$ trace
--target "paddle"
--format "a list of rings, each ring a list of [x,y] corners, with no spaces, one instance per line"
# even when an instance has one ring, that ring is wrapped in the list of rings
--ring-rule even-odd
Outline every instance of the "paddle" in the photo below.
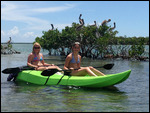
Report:
[[[34,67],[24,66],[20,66],[22,67],[8,68],[5,69],[1,72],[5,74],[15,73],[25,70],[34,70]],[[101,68],[108,69],[108,70],[112,68],[114,66],[113,62],[112,64],[107,64],[103,66],[97,67],[93,67],[96,68]],[[51,72],[55,73],[54,69],[53,71],[51,71],[49,70],[50,73],[53,73]],[[60,66],[65,64],[59,64],[56,66]]]
[[[50,76],[56,73],[57,72],[59,72],[64,71],[64,72],[69,74],[70,72],[71,74],[71,70],[64,70],[52,69],[49,69],[42,71],[41,75],[46,76]],[[104,68],[109,70],[110,69],[115,65],[113,64],[106,64],[106,65],[98,67],[93,67],[96,68]]]
[[[35,70],[35,68],[34,67],[26,66],[19,66],[21,67],[8,68],[4,69],[2,72],[2,73],[7,74],[16,73],[20,72],[24,70]],[[56,66],[61,66],[65,64],[59,64]]]
[[[114,65],[114,63],[110,64],[107,64],[103,66],[95,67],[93,68],[103,68],[108,70],[112,68]],[[65,64],[57,64],[57,66],[61,66]]]
[[[7,76],[7,81],[11,81],[13,79],[14,82],[16,78],[18,74],[18,73],[24,70],[34,70],[34,68],[33,67],[25,66],[21,66],[19,67],[11,68],[7,68],[2,71],[2,73],[7,74],[9,74],[8,78]]]
[[[50,76],[56,73],[56,72],[60,72],[64,71],[66,74],[66,72],[69,73],[72,71],[70,70],[64,70],[52,69],[49,69],[42,71],[41,75],[46,76]]]
[[[96,68],[103,68],[109,70],[114,66],[114,63],[110,64],[107,64],[103,66],[97,67],[93,67]]]
[[[2,72],[2,73],[6,74],[10,74],[14,75],[11,77],[11,76],[7,78],[9,79],[11,79],[7,81],[10,81],[14,76],[15,79],[19,72],[20,72],[24,70],[36,70],[32,67],[26,66],[20,66],[22,67],[8,68],[4,69]],[[65,75],[69,75],[71,72],[71,70],[60,70],[60,71],[56,69],[50,69],[42,71],[41,75],[46,76],[48,76],[47,81],[46,79],[45,85],[48,81],[49,77],[57,72],[64,71],[64,74],[58,82],[57,84],[59,84],[62,79]],[[110,69],[115,65],[113,64],[106,64],[106,65],[98,67],[93,67],[96,68],[104,68],[109,70]],[[64,64],[60,64],[58,65],[62,65]]]

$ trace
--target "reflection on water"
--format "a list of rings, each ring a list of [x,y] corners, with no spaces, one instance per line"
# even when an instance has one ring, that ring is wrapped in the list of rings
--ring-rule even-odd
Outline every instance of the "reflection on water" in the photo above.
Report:
[[[11,109],[13,111],[26,111],[24,112],[31,111],[52,111],[50,112],[59,111],[69,112],[76,111],[74,112],[91,111],[109,111],[107,110],[114,111],[128,111],[128,110],[125,105],[126,103],[127,105],[127,100],[128,96],[123,92],[119,91],[118,87],[113,87],[97,89],[82,88],[78,87],[66,86],[40,86],[23,84],[19,84],[13,83],[11,87],[11,95],[8,95],[6,92],[5,96],[7,95],[7,98],[5,97],[5,101],[9,101],[9,107],[7,104],[7,109]],[[5,110],[4,108],[5,104],[4,103],[2,109]],[[101,108],[99,107],[102,106]]]

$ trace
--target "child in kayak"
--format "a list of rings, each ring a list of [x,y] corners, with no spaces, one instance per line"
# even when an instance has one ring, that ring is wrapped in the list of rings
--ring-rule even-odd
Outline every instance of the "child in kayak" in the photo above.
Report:
[[[67,56],[65,61],[64,70],[70,70],[68,69],[72,70],[71,75],[75,76],[79,76],[79,75],[83,76],[87,74],[89,74],[91,76],[101,76],[99,75],[105,76],[105,74],[104,74],[91,66],[87,67],[80,67],[81,61],[81,56],[79,54],[80,48],[80,44],[79,42],[75,42],[72,47],[72,53],[71,53]]]
[[[40,51],[41,47],[39,43],[35,42],[37,43],[34,43],[32,53],[29,54],[27,62],[27,65],[31,67],[35,67],[35,70],[43,70],[50,69],[54,69],[63,70],[61,69],[57,66],[53,64],[49,64],[45,63],[43,57],[42,53],[40,53]]]

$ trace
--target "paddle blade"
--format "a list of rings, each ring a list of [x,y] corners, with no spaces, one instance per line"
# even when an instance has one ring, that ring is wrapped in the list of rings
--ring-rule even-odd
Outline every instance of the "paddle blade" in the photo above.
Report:
[[[112,68],[114,65],[115,64],[107,64],[103,66],[103,68],[108,69],[108,70]]]
[[[2,73],[6,74],[15,73],[19,72],[20,70],[20,68],[18,67],[14,68],[7,68],[2,71]]]
[[[2,71],[2,73],[6,74],[17,73],[24,70],[34,70],[34,67],[25,66],[21,66],[19,67],[11,68],[7,68]]]
[[[50,69],[42,71],[41,75],[46,76],[50,76],[54,74],[60,70],[54,69]]]

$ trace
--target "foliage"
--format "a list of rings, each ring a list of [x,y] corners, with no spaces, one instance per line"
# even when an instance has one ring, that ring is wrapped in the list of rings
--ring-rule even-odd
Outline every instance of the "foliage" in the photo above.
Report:
[[[60,45],[59,41],[60,39],[60,34],[58,30],[57,29],[55,30],[50,30],[47,32],[43,31],[42,33],[44,34],[41,38],[39,37],[36,38],[35,41],[40,43],[43,49],[45,49],[49,51],[49,54],[51,54],[51,50],[54,49],[58,49]]]
[[[145,48],[144,44],[149,44],[149,37],[143,38],[145,37],[141,37],[135,38],[137,37],[131,37],[127,38],[126,36],[122,37],[123,36],[117,37],[116,38],[116,33],[117,35],[118,31],[109,31],[110,27],[106,25],[102,26],[92,26],[88,25],[86,26],[82,26],[82,29],[80,30],[76,30],[76,28],[80,25],[76,23],[72,23],[72,26],[70,27],[66,26],[61,32],[56,29],[47,31],[43,31],[43,36],[41,37],[36,37],[35,41],[40,43],[43,49],[44,49],[48,50],[50,55],[53,49],[62,55],[66,55],[70,53],[71,51],[71,46],[73,42],[77,41],[81,43],[81,48],[80,52],[82,57],[96,58],[101,57],[99,58],[104,58],[105,55],[110,54],[115,55],[113,56],[126,55],[130,55],[131,57],[141,55],[144,53],[144,48]],[[113,47],[113,45],[118,45],[120,46],[116,46],[118,51],[116,53]],[[132,45],[131,48],[127,48],[127,46],[121,47],[121,45]]]
[[[9,44],[7,45],[10,50],[12,48],[12,44]]]
[[[127,37],[129,38],[125,37],[119,36],[121,37],[115,37],[115,39],[113,41],[116,46],[116,44],[127,45],[138,45],[142,42],[140,41],[143,40],[143,45],[149,45],[149,37]],[[119,42],[119,43],[116,42],[120,41]]]
[[[129,50],[129,55],[132,57],[141,56],[144,52],[145,47],[144,46],[144,39],[141,38],[139,44],[140,45],[136,45],[134,43]],[[134,40],[134,39],[133,38],[133,40]]]

